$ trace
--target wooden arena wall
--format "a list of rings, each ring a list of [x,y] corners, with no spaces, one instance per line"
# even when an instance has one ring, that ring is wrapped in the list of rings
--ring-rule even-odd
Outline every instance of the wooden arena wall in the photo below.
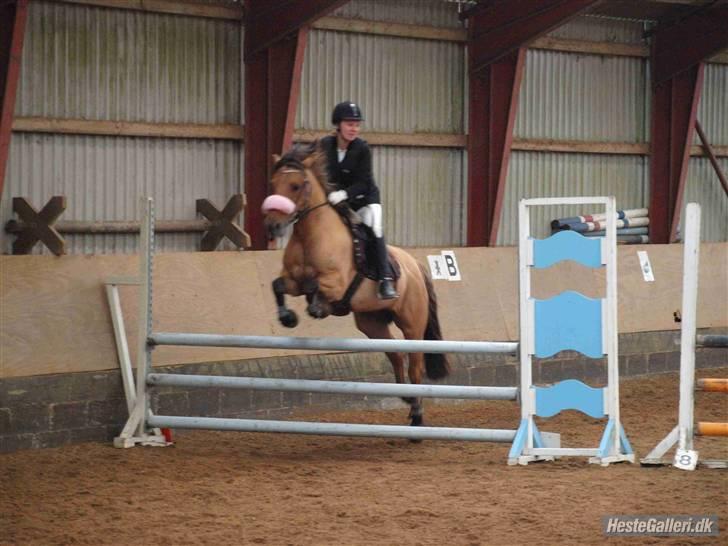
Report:
[[[135,256],[0,256],[0,378],[118,369],[114,336],[103,282],[109,277],[137,275],[138,261]],[[270,284],[280,267],[281,251],[253,252],[177,253],[157,255],[154,264],[154,331],[234,334],[360,337],[350,317],[314,320],[305,315],[303,301],[289,299],[302,319],[298,328],[289,331],[278,324]],[[439,300],[443,333],[447,339],[472,340],[514,340],[518,339],[517,268],[516,248],[454,248],[463,281],[434,281]],[[683,245],[620,246],[619,251],[619,333],[653,332],[679,329],[672,315],[681,308]],[[728,328],[728,243],[708,243],[701,245],[698,317],[699,328]],[[594,297],[604,293],[604,273],[567,263],[535,275],[534,296],[543,297],[572,288]],[[155,366],[205,362],[217,362],[291,355],[297,351],[239,349],[160,347],[153,352]],[[137,287],[123,286],[119,288],[132,357],[136,346],[137,310]],[[637,251],[647,251],[656,281],[644,282]],[[413,249],[413,253],[425,264],[428,255],[439,254],[442,249]]]

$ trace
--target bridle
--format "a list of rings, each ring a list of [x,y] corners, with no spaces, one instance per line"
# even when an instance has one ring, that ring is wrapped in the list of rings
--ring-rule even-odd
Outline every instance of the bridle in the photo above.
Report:
[[[285,225],[293,225],[304,219],[312,211],[329,204],[328,199],[321,203],[313,206],[309,206],[308,203],[311,193],[311,184],[306,175],[305,169],[288,169],[280,171],[282,173],[302,173],[304,178],[303,181],[303,199],[306,203],[301,209],[297,209]]]

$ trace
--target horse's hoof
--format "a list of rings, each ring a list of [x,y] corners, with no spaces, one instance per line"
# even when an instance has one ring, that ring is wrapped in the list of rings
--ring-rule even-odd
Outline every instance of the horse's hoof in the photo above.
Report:
[[[411,418],[410,426],[421,426],[423,423],[423,419],[422,415],[412,415]],[[411,444],[412,443],[421,443],[423,439],[410,439]]]
[[[328,315],[322,308],[318,307],[308,306],[307,309],[308,314],[313,318],[318,319],[322,319],[328,316]]]
[[[293,328],[297,326],[298,322],[298,318],[296,313],[291,310],[286,310],[288,311],[279,314],[279,320],[281,324],[285,327],[289,328]]]

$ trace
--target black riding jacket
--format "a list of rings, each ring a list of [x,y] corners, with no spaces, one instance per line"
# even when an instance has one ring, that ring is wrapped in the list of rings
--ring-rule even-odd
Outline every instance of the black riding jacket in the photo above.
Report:
[[[330,135],[321,139],[320,144],[326,154],[328,166],[329,181],[339,189],[346,190],[349,196],[349,204],[352,209],[356,210],[369,204],[380,203],[380,193],[372,173],[372,166],[371,151],[367,142],[362,139],[357,138],[350,143],[345,156],[340,164],[338,160],[336,136]]]

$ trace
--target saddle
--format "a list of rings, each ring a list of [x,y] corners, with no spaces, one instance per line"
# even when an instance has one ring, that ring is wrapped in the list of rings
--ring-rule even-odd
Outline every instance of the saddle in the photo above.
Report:
[[[342,299],[336,302],[332,302],[332,314],[339,316],[347,315],[351,310],[350,305],[351,299],[363,280],[367,278],[375,281],[379,280],[377,266],[377,257],[375,245],[375,236],[371,228],[362,222],[357,213],[347,206],[335,208],[351,232],[353,244],[353,259],[357,274],[352,281]],[[398,263],[388,251],[388,261],[394,281],[398,280],[401,275],[401,270]]]

